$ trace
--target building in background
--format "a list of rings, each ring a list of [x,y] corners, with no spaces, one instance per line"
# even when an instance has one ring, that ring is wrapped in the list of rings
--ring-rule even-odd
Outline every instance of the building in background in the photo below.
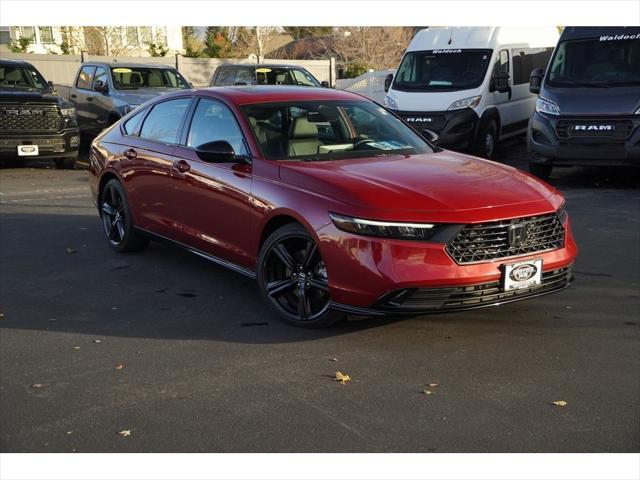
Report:
[[[79,54],[82,50],[92,55],[127,56],[164,56],[183,52],[183,40],[181,27],[159,26],[91,27],[43,26],[18,26],[14,27],[4,27],[0,33],[3,45],[10,43],[17,46],[21,39],[30,39],[25,51],[29,53],[52,54]]]

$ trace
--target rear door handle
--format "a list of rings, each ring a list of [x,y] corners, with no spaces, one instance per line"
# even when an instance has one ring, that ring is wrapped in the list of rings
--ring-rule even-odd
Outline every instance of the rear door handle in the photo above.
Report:
[[[129,149],[122,153],[127,158],[132,160],[136,158],[137,158],[137,152],[133,149]]]
[[[70,98],[77,98],[77,95],[76,94],[72,94],[71,93]]]
[[[172,165],[174,170],[175,170],[180,173],[184,173],[188,172],[191,168],[190,164],[184,160],[175,160]]]

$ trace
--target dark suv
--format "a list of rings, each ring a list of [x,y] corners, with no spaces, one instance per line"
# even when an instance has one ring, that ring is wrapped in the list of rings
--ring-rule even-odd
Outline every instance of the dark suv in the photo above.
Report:
[[[74,106],[60,97],[54,89],[51,83],[47,81],[34,66],[24,61],[12,60],[0,60],[0,158],[14,161],[35,158],[53,159],[58,168],[73,168],[78,155],[79,137]]]
[[[217,67],[211,79],[210,86],[264,85],[279,85],[296,86],[319,87],[329,87],[329,83],[326,81],[319,82],[312,74],[302,67],[287,65],[263,64],[254,65],[250,64],[226,64]]]

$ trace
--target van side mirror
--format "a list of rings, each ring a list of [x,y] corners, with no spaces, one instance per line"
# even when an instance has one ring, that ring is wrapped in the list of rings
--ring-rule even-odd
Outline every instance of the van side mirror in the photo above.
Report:
[[[531,93],[538,94],[540,93],[542,81],[544,76],[544,68],[537,68],[532,70],[530,78],[529,86],[529,90]]]
[[[96,81],[93,87],[95,91],[99,92],[104,94],[108,92],[108,87],[103,81],[99,80],[97,81]]]
[[[393,79],[393,74],[389,74],[385,77],[384,84],[384,91],[387,92],[388,92],[391,86]]]
[[[223,140],[208,142],[197,147],[196,153],[201,160],[210,163],[226,163],[235,161],[236,157],[234,150],[230,143]]]
[[[424,138],[430,143],[435,146],[439,146],[439,141],[440,139],[438,134],[431,130],[427,129],[423,129],[421,133]]]
[[[494,89],[501,93],[508,92],[510,87],[509,86],[510,75],[506,72],[499,72],[495,74],[493,81]]]
[[[325,80],[321,82],[321,86],[325,88],[330,88],[329,82]]]

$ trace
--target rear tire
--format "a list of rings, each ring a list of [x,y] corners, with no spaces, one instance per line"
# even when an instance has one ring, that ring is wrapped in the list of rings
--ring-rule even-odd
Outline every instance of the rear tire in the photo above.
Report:
[[[548,164],[534,163],[529,162],[529,169],[530,173],[542,179],[547,179],[549,178],[553,168],[553,166]]]
[[[474,150],[476,155],[480,157],[490,159],[494,158],[498,140],[498,129],[496,120],[492,119],[484,123],[479,129]]]
[[[264,301],[286,322],[297,327],[310,328],[322,328],[330,326],[343,319],[345,315],[331,309],[326,268],[313,238],[301,224],[293,223],[279,228],[267,238],[260,250],[257,269],[257,278],[260,291]]]
[[[149,239],[141,236],[135,231],[132,221],[131,212],[123,187],[119,181],[115,178],[108,181],[103,188],[100,198],[101,203],[100,208],[100,215],[107,238],[112,248],[121,253],[140,251],[146,248],[149,243]]]
[[[76,155],[72,157],[66,157],[56,158],[54,159],[55,165],[57,169],[74,169],[77,159],[77,155]]]

